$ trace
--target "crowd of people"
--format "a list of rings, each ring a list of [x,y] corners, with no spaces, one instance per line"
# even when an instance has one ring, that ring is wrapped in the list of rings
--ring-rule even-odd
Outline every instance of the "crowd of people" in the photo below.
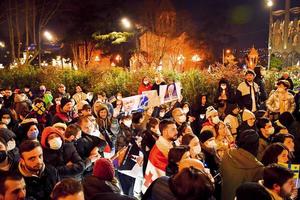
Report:
[[[37,88],[27,86],[23,88],[4,88],[0,90],[0,199],[9,200],[19,199],[40,200],[54,199],[59,200],[125,199],[162,200],[235,200],[259,199],[264,200],[293,200],[298,198],[298,184],[295,173],[286,166],[300,163],[300,93],[293,87],[293,82],[286,73],[275,83],[269,95],[266,91],[264,81],[264,69],[258,65],[254,70],[245,70],[245,79],[235,89],[225,77],[221,79],[215,94],[202,94],[197,105],[190,104],[182,96],[170,103],[124,113],[122,93],[117,91],[113,97],[108,98],[104,92],[96,94],[89,92],[85,93],[79,85],[75,88],[75,94],[70,95],[63,84],[59,84],[56,91],[49,91],[44,84]],[[155,78],[144,77],[136,93],[141,94],[145,91],[156,90],[158,94],[161,85],[172,84],[172,80],[165,81],[161,74],[157,74]]]

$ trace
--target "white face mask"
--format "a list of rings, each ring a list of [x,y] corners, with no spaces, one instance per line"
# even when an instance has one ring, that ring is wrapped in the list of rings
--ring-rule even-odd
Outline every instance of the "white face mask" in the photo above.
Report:
[[[183,111],[186,115],[189,111],[189,108],[188,107],[184,107],[183,110]]]
[[[7,147],[7,151],[11,151],[12,150],[16,147],[16,143],[15,140],[10,140],[9,142],[8,140]]]
[[[272,128],[267,129],[268,135],[270,135],[274,134],[275,130],[274,127],[270,127]]]
[[[165,112],[160,112],[159,115],[159,117],[163,118],[165,116]]]
[[[150,83],[148,81],[144,81],[144,84],[147,85]]]
[[[217,124],[221,121],[220,120],[218,116],[216,116],[212,118],[212,122],[215,124]]]
[[[119,100],[122,100],[122,96],[117,96],[118,101]]]
[[[11,119],[2,119],[2,122],[7,125],[11,122]]]
[[[56,150],[60,149],[62,145],[62,139],[60,137],[56,137],[48,141],[49,145],[51,149]]]
[[[201,153],[201,149],[200,145],[196,145],[198,146],[193,147],[193,151],[195,155],[197,155]]]
[[[213,140],[212,140],[208,142],[207,145],[208,148],[216,149],[217,145],[215,141]]]
[[[123,122],[125,126],[127,126],[129,129],[131,127],[132,121],[133,120],[124,120]]]
[[[185,115],[181,115],[178,119],[180,123],[182,123],[186,121],[186,116]]]
[[[227,87],[226,84],[221,84],[221,88],[224,89],[228,88]]]

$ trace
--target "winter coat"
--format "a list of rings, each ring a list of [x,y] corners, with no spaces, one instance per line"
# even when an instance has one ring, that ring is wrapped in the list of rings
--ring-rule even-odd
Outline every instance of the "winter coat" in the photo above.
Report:
[[[263,102],[267,100],[267,95],[268,97],[265,87],[265,82],[262,76],[256,76],[254,80],[254,81],[259,87],[260,94],[259,97],[261,102]]]
[[[143,138],[141,143],[141,147],[144,157],[143,168],[143,172],[145,172],[148,161],[149,155],[152,148],[155,145],[156,141],[159,137],[158,135],[150,130],[145,130],[143,134]]]
[[[260,162],[263,156],[264,152],[270,143],[268,140],[269,139],[267,139],[262,136],[260,136],[259,140],[259,144],[257,158]]]
[[[22,175],[23,175],[26,185],[26,197],[30,199],[43,200],[51,200],[50,195],[53,189],[56,184],[60,179],[56,169],[54,167],[50,166],[45,166],[44,170],[42,172],[39,176],[35,176],[27,173],[23,171],[21,166],[19,164],[19,170]]]
[[[266,107],[267,105],[268,110],[274,113],[279,113],[280,111],[280,96],[283,94],[281,94],[276,90],[277,91],[273,92],[267,100],[266,103]],[[287,92],[286,95],[284,102],[284,111],[286,111],[292,113],[294,112],[296,106],[295,102],[294,97],[291,93]]]
[[[120,189],[118,188],[117,184],[109,181],[102,180],[95,176],[91,175],[92,176],[88,176],[83,179],[82,183],[84,190],[85,200],[90,200],[98,193],[120,193]]]
[[[68,113],[63,112],[62,108],[60,106],[56,106],[56,112],[52,120],[52,125],[56,123],[64,123],[68,125],[70,124],[78,118],[78,115],[72,111]]]
[[[50,149],[48,144],[47,141],[48,136],[54,132],[52,131],[47,131],[50,130],[55,130],[60,131],[57,129],[52,129],[46,128],[43,132],[41,140],[41,144],[43,149],[43,153],[44,161],[45,164],[54,166],[57,170],[60,177],[63,178],[68,178],[72,177],[77,179],[79,180],[81,179],[81,175],[86,168],[86,167],[91,165],[90,161],[84,162],[79,155],[73,143],[71,142],[65,142],[63,143],[61,148],[57,150]],[[63,135],[59,132],[54,133],[58,134],[61,138],[63,142]],[[73,164],[68,164],[70,162]]]
[[[120,126],[120,131],[117,136],[116,147],[116,152],[118,151],[129,144],[132,140],[133,137],[135,137],[135,135],[134,131],[130,128],[129,128],[122,123]]]
[[[148,189],[142,199],[143,200],[177,200],[176,195],[172,192],[170,184],[170,177],[164,176],[155,180]]]
[[[233,200],[235,196],[235,191],[242,183],[247,182],[256,182],[262,178],[263,168],[263,164],[258,161],[252,154],[241,148],[233,149],[226,152],[222,160],[220,168],[222,179],[222,200]]]
[[[159,89],[160,85],[166,85],[166,83],[164,82],[159,83],[161,84],[154,83],[151,89],[152,90],[156,90],[159,96]]]
[[[72,97],[75,101],[77,105],[80,101],[83,101],[87,99],[87,94],[83,92],[78,92],[80,93],[75,93]]]
[[[142,94],[142,92],[152,90],[152,84],[150,83],[147,85],[146,85],[143,83],[141,83],[138,89],[138,94]]]
[[[241,109],[247,108],[248,110],[252,111],[252,103],[251,92],[251,88],[249,84],[245,81],[241,83],[240,83],[237,89],[236,95],[236,99],[238,104]],[[260,102],[259,101],[259,86],[255,83],[253,83],[254,90],[255,94],[255,101],[257,110],[260,108],[258,107]]]

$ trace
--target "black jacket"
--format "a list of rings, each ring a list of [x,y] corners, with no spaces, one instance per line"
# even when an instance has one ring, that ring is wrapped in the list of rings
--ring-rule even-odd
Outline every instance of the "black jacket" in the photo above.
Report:
[[[240,83],[237,89],[236,94],[236,99],[239,106],[242,109],[246,108],[251,111],[252,109],[251,87],[250,86],[248,83],[249,82],[243,81],[245,82]],[[255,97],[255,101],[257,109],[258,111],[260,103],[259,98],[259,87],[255,82],[253,88],[254,86]]]
[[[266,101],[268,96],[265,88],[265,83],[263,77],[257,76],[256,76],[254,80],[255,84],[256,82],[259,87],[260,93],[259,97],[261,102],[262,102]]]
[[[56,183],[59,182],[59,176],[56,169],[54,167],[50,166],[46,166],[40,177],[35,176],[31,176],[27,177],[23,175],[26,185],[26,197],[30,199],[43,200],[51,200],[50,195]]]
[[[98,193],[120,193],[120,190],[117,185],[109,181],[105,181],[98,178],[99,177],[94,176],[90,175],[92,176],[88,176],[83,179],[82,183],[84,190],[85,200],[90,200]]]
[[[120,126],[120,131],[117,136],[116,147],[116,151],[118,151],[129,144],[132,140],[132,138],[136,136],[135,133],[132,128],[129,128],[122,123]]]
[[[88,163],[88,159],[85,163],[79,155],[73,143],[69,142],[63,143],[63,147],[58,150],[54,150],[47,148],[43,148],[44,160],[45,164],[51,165],[55,167],[57,169],[58,173],[61,178],[71,178],[69,177],[75,178],[79,180],[81,179],[81,175],[86,168],[86,167],[91,165],[90,160]],[[69,165],[66,164],[70,162],[73,164]]]

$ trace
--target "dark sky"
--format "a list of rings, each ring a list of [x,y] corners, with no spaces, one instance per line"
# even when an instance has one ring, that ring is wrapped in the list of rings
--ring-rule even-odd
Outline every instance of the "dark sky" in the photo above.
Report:
[[[237,41],[232,47],[239,48],[244,48],[251,47],[253,44],[257,47],[267,47],[268,29],[269,15],[269,11],[265,4],[267,2],[264,0],[175,0],[176,6],[179,9],[186,9],[190,11],[193,17],[196,21],[205,20],[201,16],[201,9],[210,9],[212,18],[216,14],[213,8],[218,9],[224,9],[228,18],[226,20],[230,26],[228,30],[232,35],[236,37]],[[284,9],[284,0],[273,0],[274,2],[275,10],[280,9]],[[295,6],[300,6],[300,0],[291,0],[292,7]],[[213,6],[211,5],[216,2]]]

